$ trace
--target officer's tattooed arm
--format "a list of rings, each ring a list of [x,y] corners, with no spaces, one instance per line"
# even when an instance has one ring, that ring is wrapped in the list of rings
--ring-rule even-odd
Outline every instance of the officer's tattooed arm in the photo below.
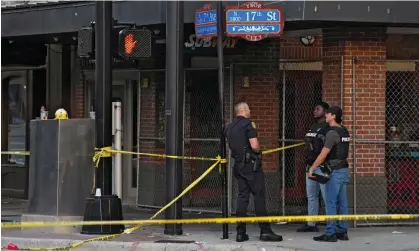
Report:
[[[325,143],[320,154],[319,155],[309,170],[309,176],[312,176],[312,174],[317,167],[321,165],[325,161],[327,156],[332,148],[340,142],[340,138],[339,134],[336,131],[332,130],[328,132],[327,133],[325,139]]]
[[[246,129],[246,132],[249,139],[249,142],[251,146],[253,151],[257,153],[260,151],[260,146],[258,138],[257,139],[258,135],[256,128],[250,122]]]

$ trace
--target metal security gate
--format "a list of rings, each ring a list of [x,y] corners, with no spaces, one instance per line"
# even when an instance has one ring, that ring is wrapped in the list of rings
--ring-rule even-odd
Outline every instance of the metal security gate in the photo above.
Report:
[[[258,138],[263,149],[277,148],[303,142],[305,134],[313,122],[313,111],[315,104],[324,99],[330,103],[342,106],[343,102],[343,81],[341,77],[343,69],[342,57],[335,60],[287,60],[264,62],[254,62],[236,63],[231,66],[235,90],[234,95],[235,101],[241,100],[248,101],[252,115],[252,120],[256,122],[259,134]],[[271,154],[264,157],[263,165],[265,176],[267,208],[270,215],[307,215],[307,203],[305,183],[305,164],[304,147],[300,146]],[[236,182],[232,179],[231,212],[235,214]],[[251,198],[250,203],[250,214],[254,212],[254,206]],[[332,80],[326,82],[325,77]]]
[[[353,58],[352,62],[353,84],[352,88],[353,96],[353,133],[354,185],[354,213],[359,214],[419,214],[419,60],[389,60]],[[357,226],[391,225],[406,224],[419,224],[418,220],[409,222],[384,221],[364,222],[356,222]]]
[[[219,135],[221,122],[219,113],[218,68],[190,68],[185,70],[184,117],[184,152],[185,156],[215,157],[219,155],[220,143]],[[140,70],[140,84],[138,104],[139,108],[137,125],[138,135],[138,148],[140,152],[165,153],[165,69],[154,69],[154,70]],[[165,159],[142,157],[138,159],[138,186],[137,206],[159,208],[165,205]],[[222,188],[221,177],[218,172],[213,172],[204,179],[183,198],[184,209],[188,211],[195,211],[215,213],[221,213],[221,204]],[[183,186],[184,188],[197,178],[213,163],[205,161],[185,160],[183,165],[184,169]],[[231,89],[229,83],[229,68],[225,68],[225,85],[225,117],[231,117],[229,105],[229,93]]]
[[[225,71],[225,117],[232,120],[234,116],[234,103],[240,100],[248,102],[252,111],[252,119],[256,122],[262,147],[268,149],[291,145],[303,141],[305,133],[313,122],[312,113],[315,104],[325,98],[332,104],[342,105],[342,59],[323,60],[252,62],[230,64]],[[217,69],[205,68],[185,69],[184,144],[185,156],[194,156],[213,157],[219,155],[219,129],[218,88]],[[269,214],[296,215],[307,215],[307,203],[305,187],[304,147],[298,147],[264,157],[264,166],[266,174],[267,205]],[[165,87],[165,70],[140,70],[139,109],[137,125],[139,133],[138,148],[140,152],[165,153],[164,111]],[[165,205],[165,159],[142,157],[138,161],[138,187],[137,206],[159,208]],[[218,172],[213,172],[183,198],[184,209],[190,211],[221,213],[221,178]],[[212,163],[199,161],[184,161],[184,187],[192,182],[209,167]],[[231,168],[234,163],[229,157],[228,165],[229,175],[229,187],[228,196],[231,214],[235,214],[235,202],[237,194],[236,183],[232,176]],[[331,80],[324,81],[326,74],[332,75]],[[249,213],[253,212],[253,203],[251,199]]]

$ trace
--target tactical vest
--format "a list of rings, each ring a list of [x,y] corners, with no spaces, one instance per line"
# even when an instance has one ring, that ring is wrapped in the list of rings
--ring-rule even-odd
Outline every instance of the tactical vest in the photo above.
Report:
[[[307,133],[305,137],[306,143],[306,154],[307,158],[306,160],[306,164],[311,166],[314,162],[320,153],[324,145],[325,141],[325,137],[326,133],[330,130],[330,126],[326,123],[317,123],[312,125],[309,132]]]
[[[349,166],[347,159],[349,154],[350,140],[350,136],[348,131],[345,127],[341,126],[343,127],[333,126],[335,127],[330,127],[330,130],[334,130],[335,131],[339,134],[340,138],[340,143],[334,146],[333,147],[328,155],[326,159],[326,164],[333,170],[339,169],[342,168],[348,168]]]
[[[239,116],[230,123],[227,128],[225,134],[228,140],[228,144],[231,151],[231,156],[235,159],[235,163],[239,163],[242,162],[247,151],[251,151],[251,147],[246,131],[246,129],[251,122],[249,119]]]

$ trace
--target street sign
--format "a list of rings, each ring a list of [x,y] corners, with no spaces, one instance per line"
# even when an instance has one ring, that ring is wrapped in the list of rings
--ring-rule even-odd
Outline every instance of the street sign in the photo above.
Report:
[[[284,16],[280,7],[266,7],[262,4],[257,2],[247,2],[240,6],[230,6],[226,8],[226,35],[230,37],[240,37],[250,41],[259,41],[269,37],[278,37],[283,33],[284,25]]]
[[[195,31],[197,38],[200,38],[206,40],[211,40],[212,38],[217,36],[217,10],[213,8],[211,4],[204,4],[202,8],[197,10],[195,14]]]

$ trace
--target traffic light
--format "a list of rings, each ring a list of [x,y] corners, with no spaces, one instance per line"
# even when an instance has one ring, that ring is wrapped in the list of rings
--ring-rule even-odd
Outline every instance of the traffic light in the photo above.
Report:
[[[151,31],[147,30],[134,29],[130,28],[131,29],[124,29],[119,32],[118,53],[123,58],[135,59],[151,57],[152,51],[152,42],[151,35],[152,35]]]
[[[84,27],[78,31],[78,43],[77,52],[80,57],[85,57],[90,58],[94,57],[95,47],[95,37],[94,28],[92,27]]]

